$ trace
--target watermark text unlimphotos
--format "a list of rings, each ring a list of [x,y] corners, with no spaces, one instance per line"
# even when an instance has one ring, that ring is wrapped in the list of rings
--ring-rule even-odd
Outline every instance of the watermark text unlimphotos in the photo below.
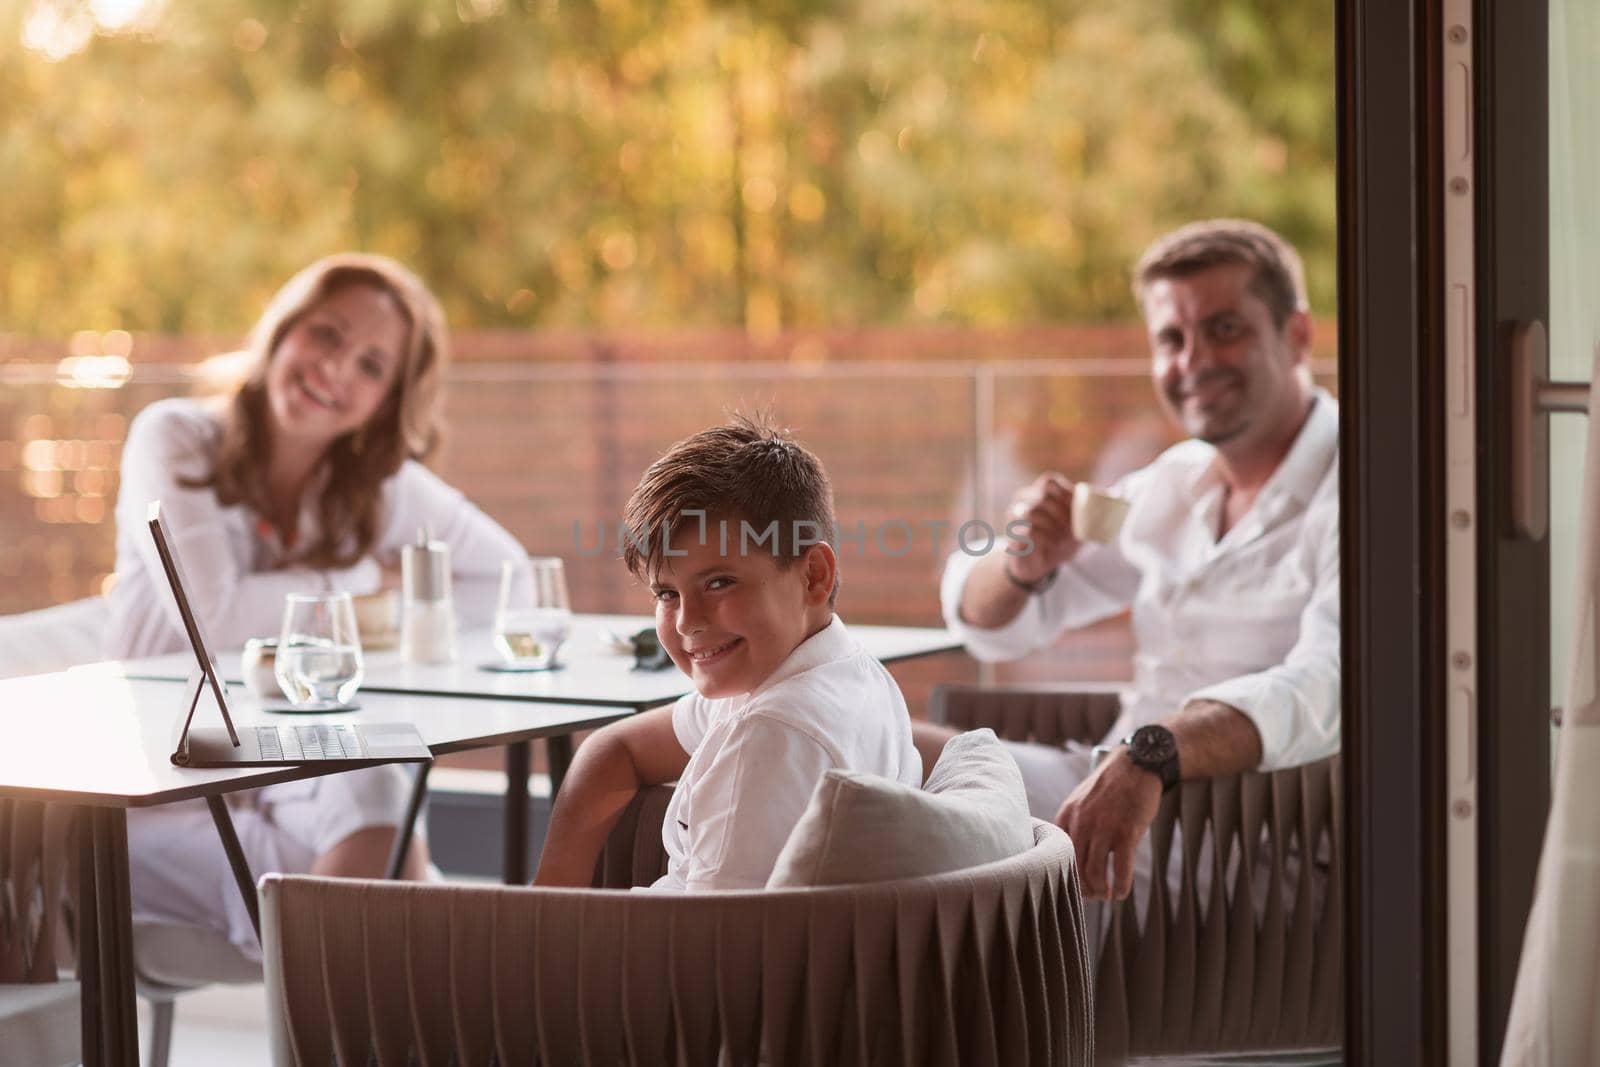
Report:
[[[829,541],[841,556],[849,544],[863,557],[871,550],[896,559],[912,554],[921,538],[927,540],[936,559],[950,537],[960,552],[973,556],[986,555],[1004,537],[1007,555],[1028,556],[1035,550],[1027,522],[1013,519],[1000,531],[979,518],[957,524],[950,520],[889,520],[871,525],[860,519],[852,526],[835,522],[831,538],[824,537],[821,524],[807,520],[792,520],[786,551],[797,556],[810,546]],[[704,510],[685,509],[678,524],[636,529],[622,522],[608,523],[603,519],[587,527],[583,520],[573,520],[574,548],[580,556],[595,557],[613,548],[619,555],[630,545],[641,554],[650,555],[653,542],[661,545],[661,558],[685,557],[688,545],[706,546],[715,542],[721,555],[777,554],[780,550],[781,521],[775,519],[760,527],[746,520],[708,519]]]

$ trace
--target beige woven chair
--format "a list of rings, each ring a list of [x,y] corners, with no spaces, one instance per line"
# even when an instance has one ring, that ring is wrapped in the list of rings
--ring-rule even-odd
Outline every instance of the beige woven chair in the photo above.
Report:
[[[706,894],[671,894],[391,883],[271,875],[261,881],[270,1035],[275,1063],[407,1064],[570,1063],[703,1064],[1085,1064],[1091,1060],[1091,997],[1081,906],[1070,845],[1056,828],[1036,822],[1034,848],[1009,860],[929,878],[854,886]],[[614,885],[647,883],[662,867],[659,828],[667,790],[651,790],[636,800],[612,837],[596,873]]]
[[[1151,877],[1142,928],[1134,898],[1114,904],[1096,965],[1096,1048],[1100,1063],[1114,1063],[1142,1055],[1317,1052],[1337,1048],[1342,1039],[1341,825],[1339,761],[1335,758],[1279,771],[1186,782],[1165,797],[1150,831],[1157,872],[1179,866],[1179,889],[1172,893],[1168,877]],[[963,730],[989,726],[1002,738],[1060,745],[1069,740],[1095,743],[1111,729],[1120,709],[1112,687],[1096,690],[943,686],[930,696],[929,719]],[[1208,836],[1212,842],[1207,894],[1196,891],[1202,844]],[[1181,855],[1172,847],[1175,827],[1181,830]],[[1320,886],[1313,871],[1326,864]]]
[[[0,1067],[48,1067],[77,1063],[82,1056],[78,982],[58,980],[58,929],[68,888],[69,863],[73,857],[71,809],[63,806],[0,797]]]

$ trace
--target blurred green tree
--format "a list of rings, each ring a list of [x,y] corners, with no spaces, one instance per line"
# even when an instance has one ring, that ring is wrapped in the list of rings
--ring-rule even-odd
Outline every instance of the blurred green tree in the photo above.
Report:
[[[350,247],[386,252],[410,263],[439,290],[457,327],[738,325],[760,334],[795,326],[915,323],[986,325],[1128,316],[1127,266],[1153,234],[1196,215],[1247,214],[1279,227],[1306,251],[1316,306],[1331,311],[1334,227],[1332,4],[1268,5],[1262,0],[1128,0],[1112,5],[1073,0],[762,0],[349,0],[335,5],[299,0],[0,0],[0,233],[0,331],[45,335],[114,327],[180,333],[237,333],[286,275],[322,253]]]

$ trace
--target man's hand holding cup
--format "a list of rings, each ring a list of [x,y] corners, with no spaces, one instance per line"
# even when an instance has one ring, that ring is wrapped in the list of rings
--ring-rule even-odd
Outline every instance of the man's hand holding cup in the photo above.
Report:
[[[1082,543],[1074,536],[1072,519],[1074,483],[1058,473],[1048,471],[1015,494],[1007,513],[1006,530],[1008,541],[1005,563],[1009,576],[1020,585],[1031,586],[1044,581],[1077,552]]]
[[[1017,493],[1007,513],[1007,573],[1016,585],[1035,592],[1088,541],[1107,543],[1115,541],[1129,509],[1128,501],[1100,491],[1085,482],[1075,483],[1054,471],[1041,476]]]

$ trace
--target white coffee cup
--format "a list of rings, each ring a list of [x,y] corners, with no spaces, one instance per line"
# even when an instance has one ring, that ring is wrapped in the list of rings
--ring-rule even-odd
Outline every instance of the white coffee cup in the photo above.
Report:
[[[351,597],[362,646],[368,651],[389,648],[398,643],[401,618],[400,596],[394,590],[382,590],[377,592]]]
[[[277,638],[252,638],[246,641],[241,659],[241,675],[246,687],[253,695],[265,699],[281,698],[283,694],[275,674],[275,664],[277,645]]]
[[[1110,543],[1115,541],[1131,506],[1127,500],[1098,490],[1086,482],[1077,482],[1074,487],[1071,515],[1073,537],[1080,541],[1089,542]]]

